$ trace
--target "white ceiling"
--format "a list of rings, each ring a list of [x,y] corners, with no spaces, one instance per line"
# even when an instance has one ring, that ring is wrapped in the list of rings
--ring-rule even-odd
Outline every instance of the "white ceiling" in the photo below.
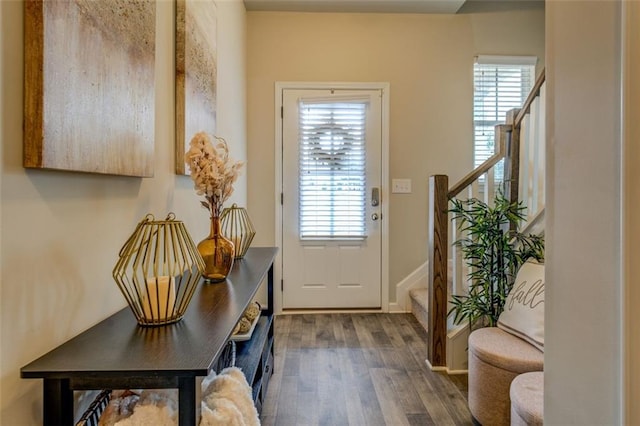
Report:
[[[288,11],[311,12],[355,12],[388,13],[456,13],[465,0],[244,0],[246,9],[256,11]]]
[[[247,11],[284,11],[307,12],[343,12],[366,13],[432,13],[449,14],[496,10],[505,10],[544,7],[544,0],[404,0],[243,0]]]

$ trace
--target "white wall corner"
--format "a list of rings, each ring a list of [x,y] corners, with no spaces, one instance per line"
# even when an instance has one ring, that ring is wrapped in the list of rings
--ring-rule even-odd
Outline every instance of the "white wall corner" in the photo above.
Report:
[[[409,295],[409,291],[414,288],[426,288],[428,285],[428,262],[425,262],[396,285],[396,303],[389,303],[389,312],[411,312],[411,303]]]

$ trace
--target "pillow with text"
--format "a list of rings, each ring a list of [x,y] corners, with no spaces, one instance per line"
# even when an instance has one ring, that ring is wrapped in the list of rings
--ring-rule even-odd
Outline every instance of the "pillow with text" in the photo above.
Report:
[[[544,265],[533,260],[529,260],[523,264],[518,272],[513,286],[505,302],[504,310],[499,317],[497,326],[501,329],[525,340],[540,350],[544,352],[544,292],[545,286]]]

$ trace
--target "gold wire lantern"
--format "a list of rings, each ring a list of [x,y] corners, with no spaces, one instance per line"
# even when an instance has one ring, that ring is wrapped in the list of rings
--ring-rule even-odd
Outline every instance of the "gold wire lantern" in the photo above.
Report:
[[[182,221],[175,220],[175,215],[170,212],[165,220],[155,221],[153,215],[147,214],[139,224],[121,249],[113,273],[114,278],[139,324],[146,326],[164,325],[179,321],[186,311],[205,267],[204,262]]]
[[[256,233],[245,208],[239,207],[235,203],[229,208],[225,208],[221,214],[221,228],[222,234],[234,243],[236,259],[244,257]]]

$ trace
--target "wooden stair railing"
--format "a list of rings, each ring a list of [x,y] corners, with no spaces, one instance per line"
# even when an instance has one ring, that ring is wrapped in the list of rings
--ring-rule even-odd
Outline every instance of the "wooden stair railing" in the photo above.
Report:
[[[428,348],[427,361],[433,370],[445,370],[447,357],[446,348],[447,334],[450,325],[448,321],[448,304],[449,298],[448,281],[449,233],[453,233],[455,242],[455,225],[451,226],[448,210],[450,200],[461,195],[466,188],[468,198],[475,197],[480,191],[486,203],[491,203],[495,194],[494,172],[497,165],[504,160],[503,176],[504,192],[510,200],[524,200],[526,205],[534,198],[538,211],[529,213],[529,217],[537,217],[544,208],[544,202],[540,203],[540,199],[544,200],[544,157],[539,164],[544,148],[535,143],[544,141],[544,132],[539,132],[539,126],[532,126],[528,121],[533,108],[538,115],[536,120],[544,125],[543,103],[545,74],[543,70],[521,109],[511,111],[507,116],[507,124],[496,126],[495,142],[498,152],[449,188],[447,175],[431,175],[429,181],[428,266],[428,313],[429,317],[428,332]],[[454,258],[453,291],[460,295],[464,274]],[[533,138],[526,151],[520,149],[522,139],[529,139],[532,134]],[[531,186],[535,190],[542,190],[542,195],[524,193],[531,190]],[[453,258],[462,256],[452,249]],[[528,182],[519,182],[523,174]],[[532,151],[535,155],[533,161],[529,155]],[[483,185],[483,189],[479,190],[479,185]]]
[[[449,230],[450,221],[449,216],[449,201],[478,181],[481,176],[486,176],[499,162],[505,158],[505,140],[512,126],[506,125],[496,126],[497,145],[501,148],[495,154],[450,189],[448,187],[448,175],[431,175],[429,182],[429,221],[428,230],[429,234],[428,257],[429,278],[428,289],[428,351],[427,360],[433,370],[446,369],[446,342],[448,327],[447,317],[449,294],[448,288]],[[484,193],[487,197],[491,186],[491,178],[486,178]],[[454,276],[457,274],[454,262]]]

